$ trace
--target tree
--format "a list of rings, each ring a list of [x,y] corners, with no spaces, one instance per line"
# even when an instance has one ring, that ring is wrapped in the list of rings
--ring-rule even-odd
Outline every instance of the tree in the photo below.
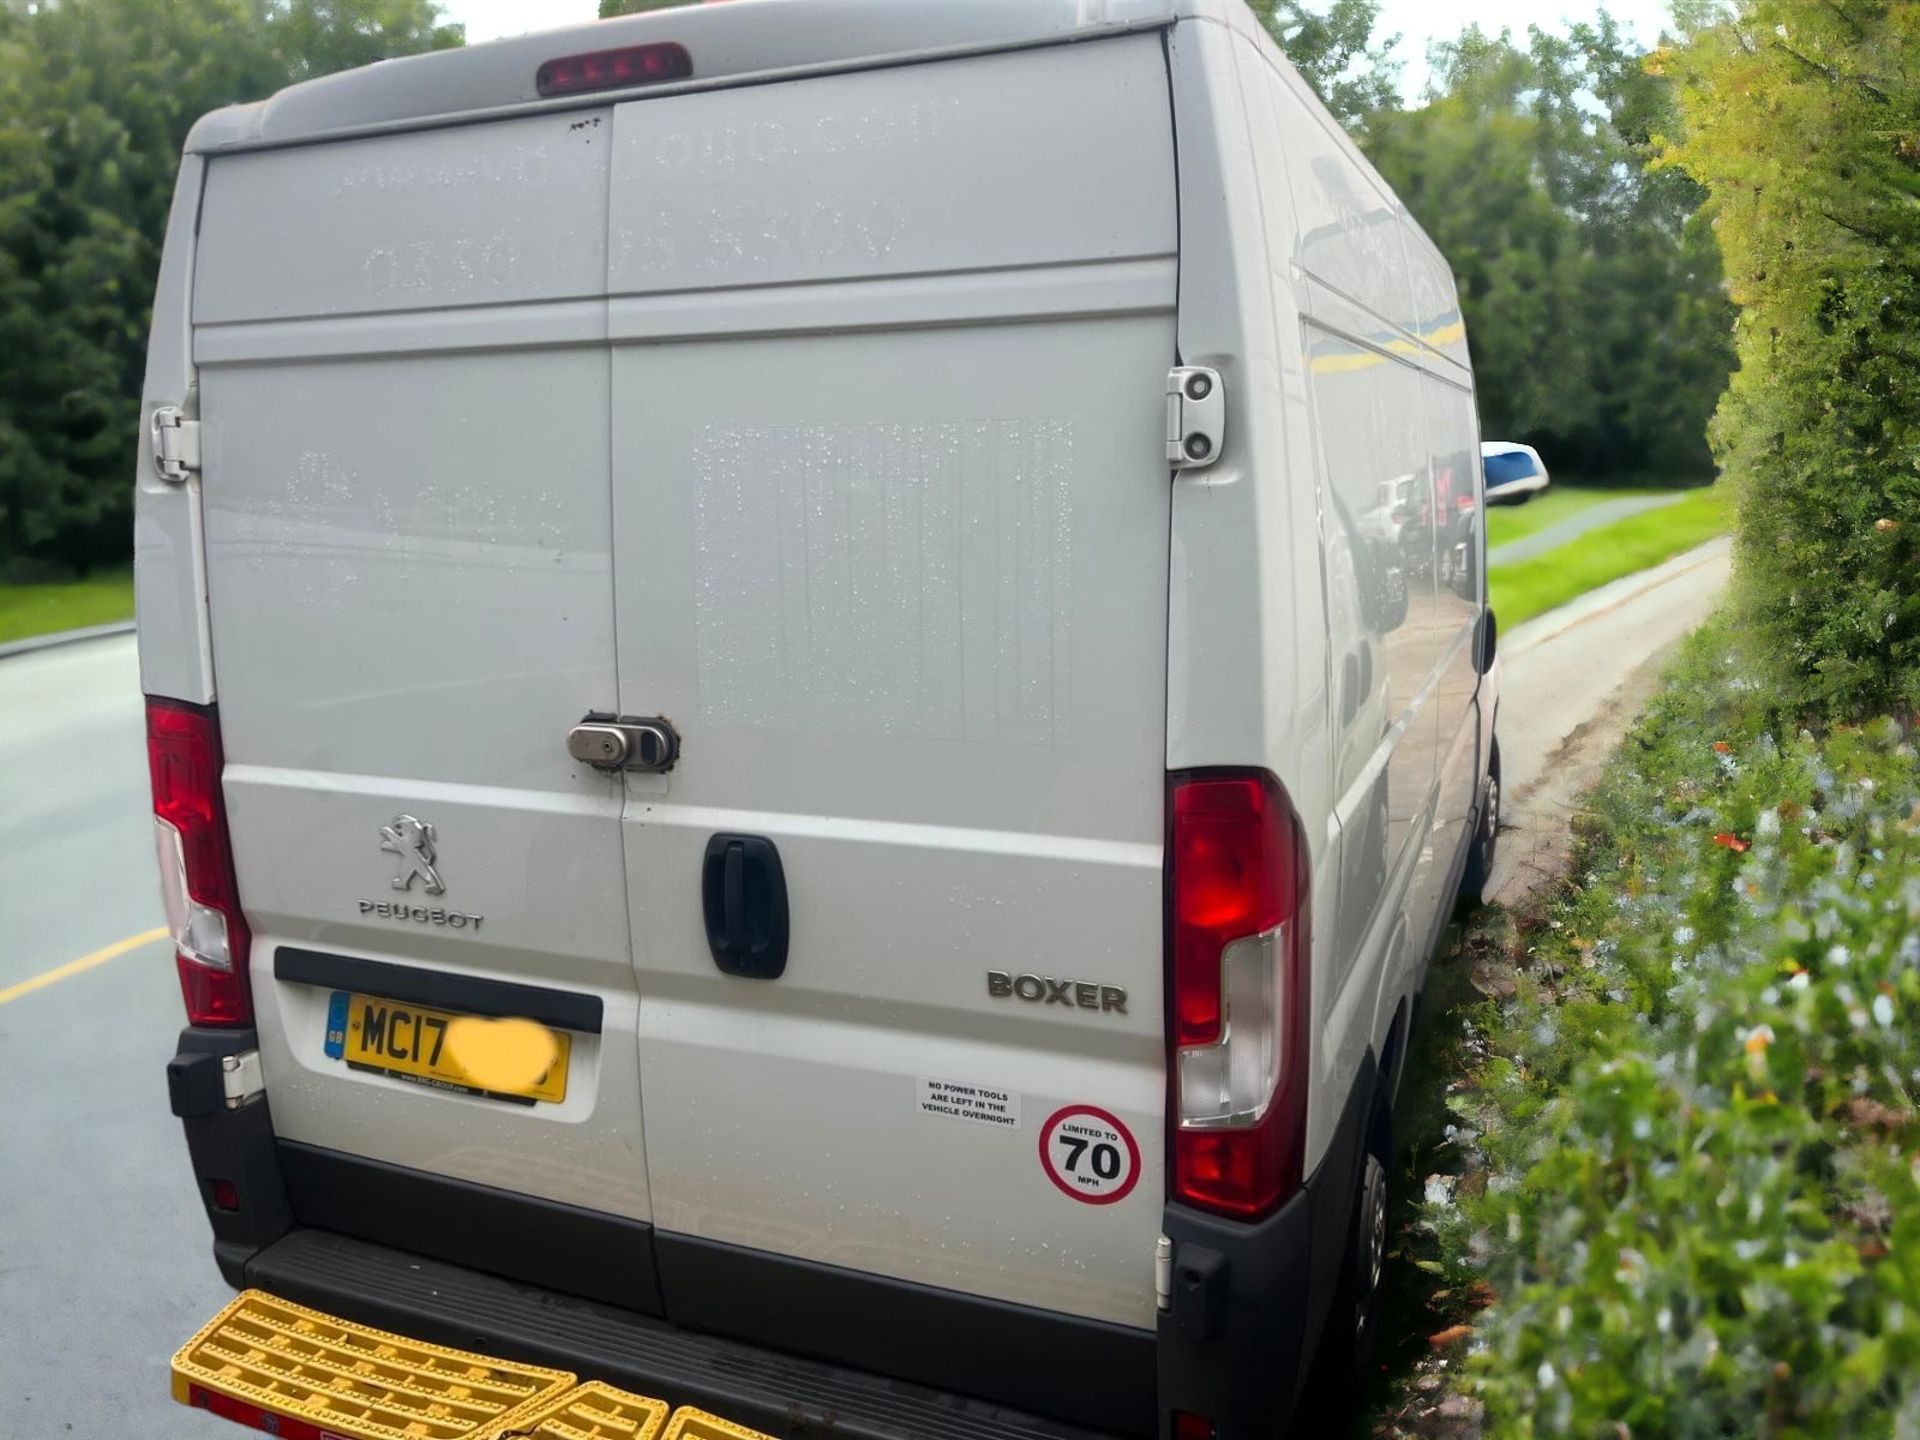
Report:
[[[1376,43],[1373,37],[1379,10],[1378,0],[1333,0],[1323,15],[1301,0],[1249,0],[1252,9],[1292,62],[1342,124],[1357,133],[1364,130],[1371,115],[1398,107],[1397,79],[1400,63],[1391,56],[1401,37],[1395,35]]]
[[[600,18],[604,19],[668,8],[699,2],[699,0],[600,0],[598,13]]]
[[[1704,185],[1733,297],[1742,307],[1736,336],[1740,366],[1713,422],[1714,451],[1738,487],[1737,560],[1743,598],[1773,652],[1773,682],[1784,701],[1853,716],[1920,701],[1920,75],[1920,5],[1911,0],[1741,0],[1731,15],[1700,4],[1685,8],[1686,42],[1660,51],[1653,66],[1677,82],[1684,125],[1655,140],[1663,164]]]
[[[153,281],[181,147],[197,115],[235,101],[261,97],[293,81],[387,56],[462,43],[460,27],[440,25],[431,0],[5,0],[0,10],[0,558],[25,555],[77,570],[123,558],[129,550],[132,469]]]
[[[1684,175],[1647,173],[1652,133],[1674,109],[1668,82],[1643,72],[1642,57],[1605,14],[1561,38],[1533,28],[1526,49],[1474,26],[1432,51],[1435,74],[1425,106],[1376,113],[1361,140],[1370,157],[1449,260],[1458,278],[1474,359],[1484,433],[1537,444],[1555,467],[1579,474],[1705,475],[1710,469],[1705,426],[1731,367],[1730,315],[1710,234],[1693,216],[1702,194]]]

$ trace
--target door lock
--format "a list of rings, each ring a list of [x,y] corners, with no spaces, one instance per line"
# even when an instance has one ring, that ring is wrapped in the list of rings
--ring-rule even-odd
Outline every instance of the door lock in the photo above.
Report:
[[[661,774],[672,769],[679,755],[680,741],[673,724],[663,717],[640,718],[591,713],[569,731],[567,746],[571,758],[607,772],[628,770]]]

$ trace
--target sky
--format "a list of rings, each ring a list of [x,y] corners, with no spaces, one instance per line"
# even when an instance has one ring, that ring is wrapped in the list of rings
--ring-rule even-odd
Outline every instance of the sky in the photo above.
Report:
[[[1425,48],[1432,40],[1453,38],[1472,20],[1492,33],[1505,26],[1523,38],[1529,22],[1564,31],[1568,19],[1591,18],[1603,0],[1433,0],[1382,0],[1378,34],[1404,37],[1395,54],[1406,63],[1401,75],[1403,94],[1416,98],[1426,82]],[[449,19],[466,23],[470,43],[589,20],[597,14],[597,0],[440,0]],[[1605,0],[1606,8],[1647,46],[1653,45],[1669,18],[1667,0]]]

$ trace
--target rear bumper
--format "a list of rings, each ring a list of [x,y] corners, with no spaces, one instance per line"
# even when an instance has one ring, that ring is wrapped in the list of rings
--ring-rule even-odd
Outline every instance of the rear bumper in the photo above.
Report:
[[[1175,1409],[1211,1418],[1218,1440],[1269,1440],[1290,1414],[1339,1274],[1360,1125],[1345,1123],[1318,1176],[1279,1213],[1258,1225],[1236,1224],[1170,1205],[1163,1222],[1174,1247],[1174,1302],[1151,1333],[664,1233],[641,1224],[275,1139],[264,1096],[236,1109],[193,1101],[193,1085],[173,1086],[224,1278],[401,1334],[581,1373],[680,1404],[694,1404],[785,1437],[830,1428],[856,1440],[985,1440],[1018,1436],[1167,1435]],[[247,1047],[249,1033],[187,1031],[172,1072],[193,1069],[198,1055]],[[238,1209],[216,1206],[216,1178],[236,1187]]]
[[[676,1405],[692,1404],[776,1436],[823,1434],[862,1440],[1094,1440],[1096,1432],[950,1394],[685,1329],[668,1322],[324,1232],[298,1228],[245,1263],[245,1282],[288,1299],[419,1339],[576,1371]]]

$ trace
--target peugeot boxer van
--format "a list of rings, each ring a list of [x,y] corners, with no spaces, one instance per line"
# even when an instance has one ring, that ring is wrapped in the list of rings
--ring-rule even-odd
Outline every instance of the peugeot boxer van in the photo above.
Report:
[[[1431,950],[1457,895],[1485,880],[1498,814],[1494,629],[1485,605],[1479,437],[1466,339],[1448,266],[1238,0],[734,0],[374,65],[204,117],[183,157],[154,310],[138,488],[137,589],[159,852],[189,1022],[168,1077],[225,1278],[390,1330],[576,1370],[785,1435],[1267,1437],[1283,1428],[1310,1366],[1354,1366],[1369,1345],[1385,1241],[1392,1107]]]

